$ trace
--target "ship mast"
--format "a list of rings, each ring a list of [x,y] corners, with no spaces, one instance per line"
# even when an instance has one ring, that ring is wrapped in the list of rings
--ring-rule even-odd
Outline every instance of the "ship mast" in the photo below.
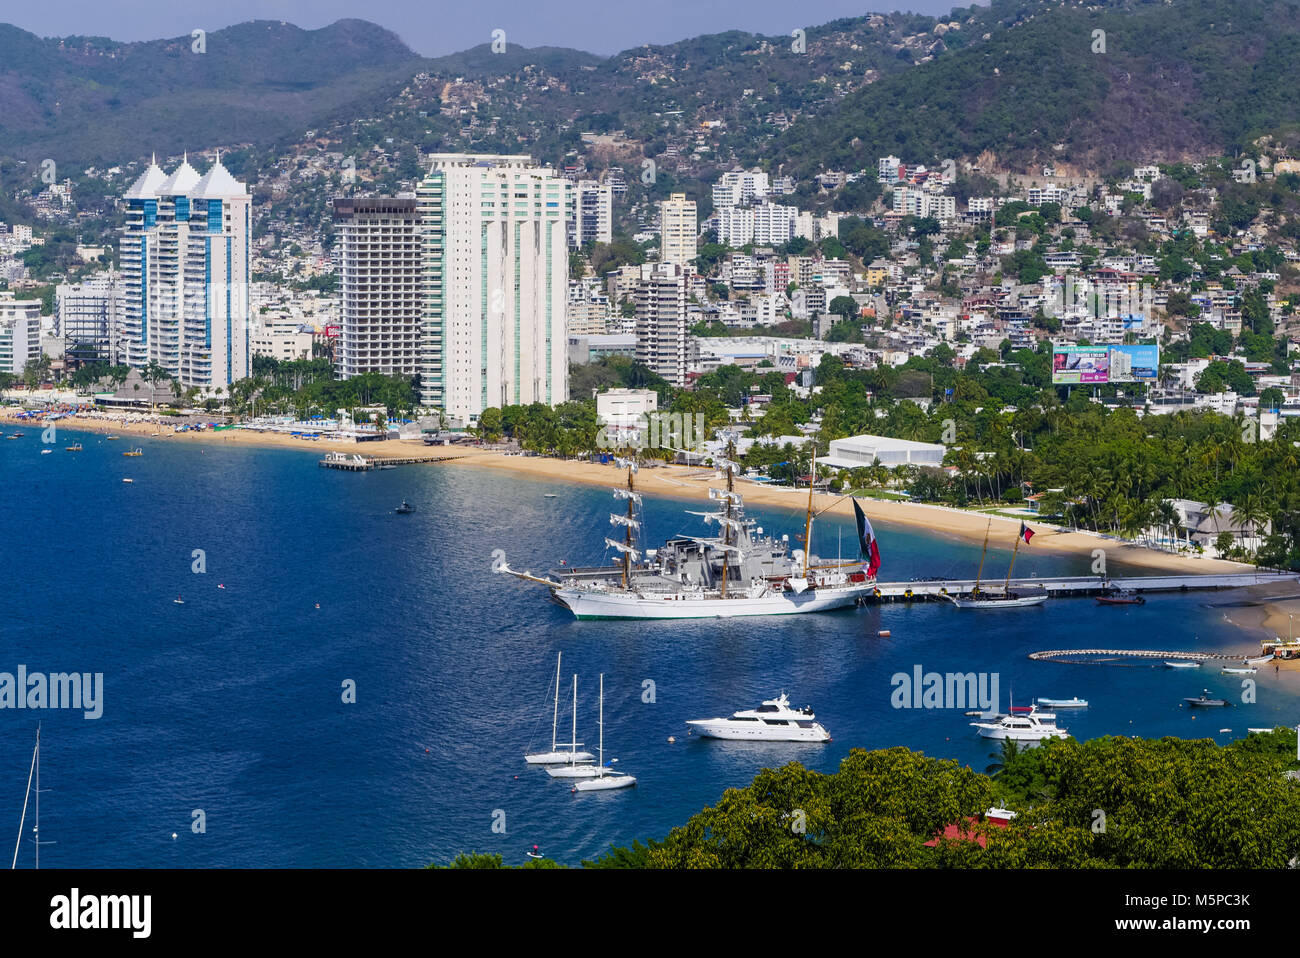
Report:
[[[813,495],[816,477],[816,439],[813,439],[811,465],[811,471],[809,487],[809,494],[804,542],[804,559],[803,578],[807,579],[811,538],[811,528],[813,517]]]
[[[1017,534],[1015,546],[1013,549],[1013,555],[1010,562],[1006,579],[1004,586],[1004,595],[1009,596],[1009,582],[1021,539],[1020,535]]]
[[[634,465],[630,460],[628,468],[627,484],[628,498],[625,532],[623,556],[622,586],[626,591],[629,582],[634,496],[634,486],[633,479]]]
[[[728,457],[724,465],[727,479],[727,493],[725,519],[723,526],[723,541],[724,547],[722,551],[723,564],[720,596],[725,600],[728,578],[730,537],[732,514],[732,495],[734,488],[734,481],[732,469],[732,457],[734,453],[734,442],[728,444]]]
[[[980,562],[975,585],[972,594],[974,597],[980,593],[980,584],[982,577],[982,570],[984,563],[987,549],[989,534],[991,527],[991,519],[989,519]]]

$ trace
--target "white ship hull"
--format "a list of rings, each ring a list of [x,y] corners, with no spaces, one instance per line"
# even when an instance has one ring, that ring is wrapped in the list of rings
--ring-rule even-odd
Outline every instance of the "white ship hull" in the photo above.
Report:
[[[1011,730],[994,727],[978,727],[978,734],[982,737],[994,740],[1007,740],[1031,742],[1040,742],[1052,738],[1067,738],[1068,734],[1065,730],[1057,729],[1049,730]]]
[[[581,751],[575,753],[571,751],[555,751],[551,752],[537,753],[525,755],[526,762],[531,765],[567,765],[592,762],[596,759],[592,753]]]
[[[693,720],[686,723],[698,735],[717,739],[782,742],[790,741],[811,742],[823,742],[830,741],[830,734],[817,723],[811,728],[776,728],[744,722],[736,722],[723,719],[715,720]]]
[[[603,776],[581,780],[576,782],[573,787],[573,791],[594,791],[618,789],[633,786],[637,783],[635,777],[624,773],[608,773]]]
[[[546,768],[547,774],[554,778],[582,778],[595,777],[601,774],[600,768],[594,764],[570,764],[572,765],[551,766]]]
[[[554,597],[579,619],[682,619],[794,614],[824,611],[851,607],[874,590],[874,582],[808,589],[801,593],[789,591],[756,597],[741,595],[725,598],[699,593],[666,593],[662,595],[645,595],[588,589],[560,588],[554,590]]]
[[[1014,608],[1036,606],[1044,603],[1047,598],[1047,593],[1024,596],[1017,596],[1008,599],[998,598],[993,599],[987,598],[978,599],[966,598],[956,598],[952,600],[955,606],[959,608],[991,609]]]

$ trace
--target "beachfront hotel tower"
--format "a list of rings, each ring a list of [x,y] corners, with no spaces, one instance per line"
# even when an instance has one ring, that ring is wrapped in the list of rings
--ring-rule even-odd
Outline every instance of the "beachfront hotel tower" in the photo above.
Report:
[[[553,406],[568,399],[566,314],[568,267],[568,225],[574,217],[572,184],[524,155],[438,154],[431,156],[429,172],[417,189],[423,277],[423,313],[421,325],[421,404],[444,410],[451,418],[471,422],[486,408],[538,402]]]
[[[421,328],[424,312],[424,268],[422,256],[422,223],[414,195],[394,197],[350,197],[334,199],[333,213],[341,254],[341,330],[338,377],[347,379],[369,372],[408,377],[421,373]]]
[[[206,393],[226,392],[231,383],[249,376],[250,267],[251,197],[245,185],[236,181],[218,158],[202,176],[185,159],[169,176],[153,161],[125,194],[126,222],[120,246],[123,289],[122,322],[118,345],[120,361],[139,369],[156,362],[184,387],[197,387]]]

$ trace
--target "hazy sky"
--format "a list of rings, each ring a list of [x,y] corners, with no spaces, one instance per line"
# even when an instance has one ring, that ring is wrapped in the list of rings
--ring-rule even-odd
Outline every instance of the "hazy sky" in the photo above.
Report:
[[[42,0],[21,5],[11,3],[0,19],[42,36],[94,35],[127,41],[183,36],[196,28],[210,30],[253,19],[282,19],[305,28],[318,28],[342,18],[364,18],[394,31],[416,52],[434,57],[490,41],[493,29],[505,29],[508,43],[571,47],[606,55],[645,43],[666,43],[693,36],[733,29],[769,34],[787,34],[793,29],[883,9],[905,9],[932,15],[971,4],[971,0],[956,4],[950,0],[768,0],[624,0],[572,3],[542,0],[314,0],[202,0]]]

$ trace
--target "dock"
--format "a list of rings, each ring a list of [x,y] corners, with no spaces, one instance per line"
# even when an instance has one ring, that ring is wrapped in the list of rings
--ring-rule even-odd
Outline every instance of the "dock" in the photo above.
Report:
[[[1244,572],[1234,573],[1109,577],[1081,576],[1015,578],[1010,580],[1011,591],[1046,591],[1050,597],[1065,597],[1099,595],[1110,590],[1122,590],[1140,593],[1181,592],[1196,590],[1230,589],[1263,584],[1292,583],[1300,590],[1300,577],[1294,573]],[[904,582],[877,582],[874,594],[875,601],[884,602],[907,601],[945,601],[946,596],[968,596],[974,591],[976,579],[930,579]],[[979,583],[984,593],[1001,593],[1004,580],[1000,578],[988,578]]]
[[[429,457],[386,457],[362,456],[358,454],[331,453],[317,462],[320,467],[353,472],[363,472],[386,466],[411,465],[435,463],[443,463],[463,458],[465,456]]]
[[[1096,649],[1075,649],[1073,650],[1049,650],[1033,652],[1028,655],[1029,659],[1038,661],[1067,659],[1076,656],[1104,656],[1108,658],[1142,658],[1168,660],[1184,660],[1193,661],[1216,660],[1240,662],[1244,659],[1241,654],[1232,654],[1217,652],[1201,652],[1142,650]]]

